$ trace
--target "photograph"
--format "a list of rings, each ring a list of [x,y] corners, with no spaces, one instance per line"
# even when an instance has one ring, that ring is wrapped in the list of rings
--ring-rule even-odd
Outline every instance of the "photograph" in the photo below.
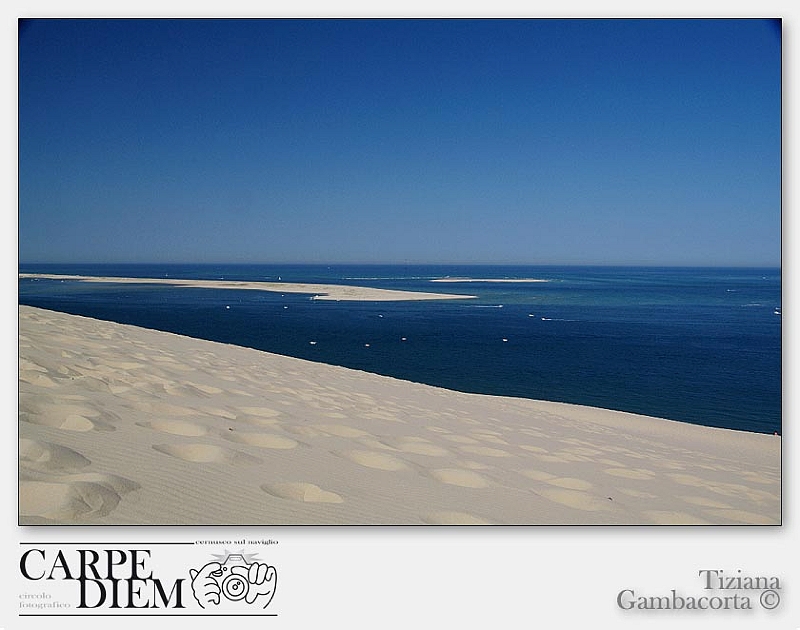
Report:
[[[343,582],[329,591],[311,578],[326,557],[326,584],[345,562],[360,586],[385,603],[413,575],[420,598],[446,583],[428,621],[505,619],[466,608],[471,561],[505,578],[486,588],[495,611],[515,592],[513,611],[526,599],[512,566],[543,566],[532,582],[552,609],[603,612],[621,628],[670,617],[684,628],[788,618],[785,564],[773,562],[787,523],[789,453],[784,450],[785,327],[784,60],[788,23],[778,12],[762,16],[423,16],[377,15],[199,16],[28,12],[17,15],[16,193],[17,367],[14,506],[16,613],[20,616],[123,614],[264,615],[303,625],[301,572],[320,611],[344,611]],[[726,538],[774,542],[742,546],[723,564],[716,545]],[[647,564],[648,536],[665,536],[667,561]],[[582,573],[600,588],[563,587]],[[676,551],[683,535],[695,557]],[[410,606],[394,621],[414,619]]]
[[[324,525],[349,524],[781,524],[781,508],[780,23],[766,20],[32,20],[20,20],[19,166],[20,524]]]

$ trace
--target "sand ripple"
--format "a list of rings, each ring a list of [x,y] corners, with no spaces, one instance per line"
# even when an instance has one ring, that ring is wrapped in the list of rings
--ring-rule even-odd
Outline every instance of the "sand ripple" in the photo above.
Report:
[[[353,462],[366,467],[389,471],[395,471],[405,469],[409,467],[401,460],[389,454],[380,452],[359,450],[354,450],[345,452],[339,454]]]
[[[343,503],[342,497],[336,493],[324,490],[315,484],[303,482],[290,482],[284,483],[265,484],[261,486],[262,490],[276,497],[290,500],[311,503]]]
[[[488,480],[478,473],[469,470],[449,468],[442,468],[428,471],[431,477],[445,484],[471,488],[485,488],[489,486]]]
[[[180,420],[156,420],[154,421],[138,424],[141,426],[165,433],[189,437],[198,437],[206,434],[207,430],[204,426],[191,422]]]
[[[436,457],[442,457],[452,454],[447,450],[422,438],[410,437],[403,438],[383,440],[380,443],[388,447],[395,449],[404,453],[422,455]]]
[[[247,444],[261,448],[278,449],[292,449],[298,446],[298,442],[290,438],[272,434],[252,432],[227,432],[224,437],[233,442]]]
[[[187,443],[173,444],[152,445],[154,450],[182,460],[197,463],[223,463],[246,462],[256,463],[258,460],[252,456],[212,444]]]

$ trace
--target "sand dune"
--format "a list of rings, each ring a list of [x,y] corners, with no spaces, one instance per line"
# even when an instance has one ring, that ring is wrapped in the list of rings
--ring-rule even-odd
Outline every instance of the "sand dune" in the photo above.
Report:
[[[778,524],[781,517],[781,438],[698,426],[580,406],[461,393],[222,344],[21,306],[19,310],[19,412],[20,524],[728,524]]]

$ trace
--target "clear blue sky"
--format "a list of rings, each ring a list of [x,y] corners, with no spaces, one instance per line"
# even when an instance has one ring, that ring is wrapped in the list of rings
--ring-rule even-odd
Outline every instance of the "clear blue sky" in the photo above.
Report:
[[[22,21],[19,36],[19,256],[21,262],[414,262],[768,265],[780,264],[781,220],[781,25],[761,20],[298,20],[52,20]]]

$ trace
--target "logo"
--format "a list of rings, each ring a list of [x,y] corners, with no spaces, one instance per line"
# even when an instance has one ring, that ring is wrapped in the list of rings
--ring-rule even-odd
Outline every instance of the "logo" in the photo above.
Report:
[[[223,562],[211,561],[199,569],[190,569],[191,587],[195,599],[202,608],[215,607],[224,602],[238,602],[243,601],[248,605],[264,609],[270,604],[275,593],[277,582],[276,568],[260,561],[255,555],[230,554],[223,558],[218,558]]]
[[[221,555],[205,551],[199,558],[192,543],[178,543],[171,547],[165,543],[154,549],[122,547],[94,549],[58,543],[32,543],[21,554],[19,562],[20,590],[19,595],[19,616],[57,615],[128,614],[139,611],[151,614],[191,614],[199,608],[210,614],[235,614],[278,616],[273,610],[265,611],[274,599],[277,583],[277,568],[268,564],[256,553],[247,553],[236,542],[238,553],[231,553],[223,546]],[[276,544],[271,541],[255,544]]]

